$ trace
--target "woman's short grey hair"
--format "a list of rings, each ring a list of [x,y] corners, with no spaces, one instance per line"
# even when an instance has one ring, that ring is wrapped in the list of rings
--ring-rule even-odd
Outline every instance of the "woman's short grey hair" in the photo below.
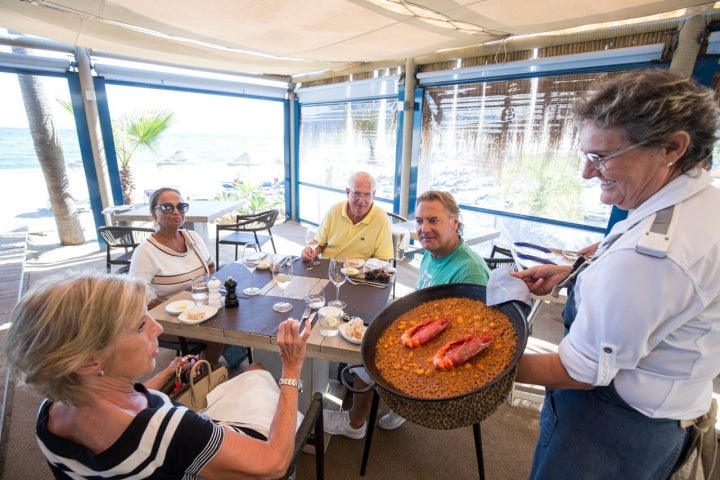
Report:
[[[713,91],[673,70],[658,68],[632,71],[607,80],[574,107],[574,120],[581,126],[589,121],[600,128],[620,127],[631,144],[641,144],[648,147],[663,146],[670,134],[683,130],[691,137],[687,151],[677,163],[678,168],[684,173],[710,160],[719,127],[720,112]]]
[[[458,221],[457,235],[461,237],[463,234],[464,225],[462,221],[461,212],[452,194],[445,191],[440,191],[430,190],[421,194],[416,201],[416,207],[423,201],[439,201],[445,208],[451,217],[456,217]]]
[[[12,324],[4,344],[9,366],[20,380],[48,399],[78,406],[87,396],[82,377],[76,373],[77,369],[91,361],[104,349],[119,337],[136,329],[146,311],[147,286],[143,280],[127,276],[92,273],[74,274],[55,276],[35,283],[17,304],[12,314]]]

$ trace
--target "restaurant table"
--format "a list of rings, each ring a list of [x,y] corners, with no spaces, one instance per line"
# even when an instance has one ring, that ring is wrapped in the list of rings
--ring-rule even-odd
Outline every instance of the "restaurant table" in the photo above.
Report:
[[[242,202],[238,201],[219,201],[207,200],[201,201],[189,201],[189,209],[185,216],[186,225],[191,229],[197,232],[206,242],[209,249],[211,247],[209,239],[208,223],[213,221],[227,214],[235,211],[242,207]],[[126,211],[120,211],[116,208],[114,212],[114,220],[118,222],[149,221],[153,221],[148,204],[139,204]]]
[[[261,363],[278,379],[281,367],[278,354],[277,337],[279,323],[289,317],[300,318],[305,308],[304,298],[309,291],[313,293],[323,291],[327,301],[335,298],[336,288],[328,279],[329,260],[322,260],[315,267],[308,267],[300,258],[294,257],[293,279],[286,289],[287,299],[294,307],[290,312],[280,313],[274,311],[271,306],[281,299],[282,293],[274,284],[270,270],[255,270],[253,285],[261,288],[260,294],[246,297],[241,291],[250,285],[250,272],[240,263],[229,263],[217,271],[214,276],[223,283],[231,276],[237,283],[236,291],[240,306],[232,308],[222,307],[211,319],[196,325],[181,324],[176,316],[166,312],[165,306],[172,301],[191,298],[189,291],[180,292],[151,310],[150,314],[163,326],[165,333],[196,339],[253,348],[253,360]],[[303,379],[306,385],[300,406],[301,412],[308,404],[314,391],[324,392],[329,378],[329,360],[351,364],[361,362],[360,345],[348,342],[339,335],[332,337],[322,336],[315,320],[306,348],[307,359],[303,371]],[[362,318],[366,324],[372,322],[388,303],[391,287],[379,288],[361,284],[355,285],[345,282],[340,289],[340,299],[347,303],[345,314]]]

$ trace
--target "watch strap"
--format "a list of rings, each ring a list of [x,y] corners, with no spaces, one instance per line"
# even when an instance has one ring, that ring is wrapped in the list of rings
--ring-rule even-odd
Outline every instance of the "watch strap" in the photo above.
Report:
[[[302,392],[303,388],[303,383],[301,379],[287,378],[280,378],[278,382],[279,385],[285,385],[294,387],[298,389],[301,394]]]

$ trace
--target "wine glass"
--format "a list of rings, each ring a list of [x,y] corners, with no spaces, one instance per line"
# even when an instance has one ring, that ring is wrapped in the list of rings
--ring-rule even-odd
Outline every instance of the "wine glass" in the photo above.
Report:
[[[253,286],[254,273],[261,258],[261,254],[257,250],[256,245],[252,244],[246,244],[243,248],[242,260],[245,267],[249,270],[251,275],[249,287],[243,290],[243,294],[250,296],[256,295],[260,292],[260,288]]]
[[[343,267],[343,261],[336,261],[335,258],[331,258],[329,266],[328,275],[330,280],[336,287],[336,299],[328,302],[327,305],[334,306],[343,309],[348,305],[346,303],[339,299],[339,291],[340,287],[347,279],[347,275],[342,271]]]
[[[308,226],[306,231],[305,234],[305,238],[306,246],[309,248],[313,248],[316,244],[317,246],[317,241],[315,237],[317,233],[317,229],[311,226]]]
[[[273,305],[273,310],[280,312],[287,312],[293,309],[293,304],[286,300],[285,290],[292,280],[293,270],[293,262],[287,258],[281,258],[280,261],[274,260],[271,266],[273,279],[276,285],[282,290],[283,294],[282,301],[278,302]]]

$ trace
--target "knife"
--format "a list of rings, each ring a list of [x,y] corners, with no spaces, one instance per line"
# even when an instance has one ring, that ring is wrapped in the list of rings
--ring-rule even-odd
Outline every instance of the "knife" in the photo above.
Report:
[[[308,318],[309,318],[310,322],[310,328],[312,329],[315,320],[316,314],[316,312],[312,312]],[[303,322],[300,325],[299,335],[300,334],[302,334],[304,330],[305,326],[305,321],[301,321]]]
[[[352,279],[348,277],[349,284],[350,283],[354,285],[366,285],[378,288],[384,288],[390,285],[388,284],[390,283],[383,283],[370,281],[362,279]]]

